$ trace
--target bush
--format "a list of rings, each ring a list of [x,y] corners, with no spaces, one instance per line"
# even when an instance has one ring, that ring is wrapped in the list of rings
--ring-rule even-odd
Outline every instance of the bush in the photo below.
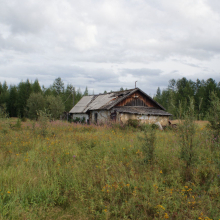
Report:
[[[20,129],[21,127],[21,121],[18,117],[16,124],[15,123],[15,128]]]
[[[214,142],[219,142],[220,128],[220,100],[217,95],[216,93],[212,92],[210,96],[211,101],[210,105],[209,114],[209,118],[210,126],[213,131],[214,135]]]
[[[71,120],[71,121],[75,123],[80,123],[84,124],[86,122],[85,117],[81,118],[79,117],[77,117]]]
[[[145,126],[144,135],[144,137],[140,138],[143,140],[142,149],[143,152],[145,157],[144,161],[147,163],[153,163],[155,159],[155,153],[156,135],[156,131],[154,127],[155,126],[150,125],[149,126]]]
[[[8,114],[6,110],[6,104],[5,103],[1,105],[0,106],[0,118],[8,118]]]
[[[26,117],[22,117],[21,120],[22,122],[26,122],[27,120],[27,118]]]
[[[192,165],[196,163],[197,158],[196,149],[197,143],[195,143],[196,126],[195,121],[194,101],[193,99],[190,99],[190,104],[187,111],[186,112],[183,117],[183,122],[178,125],[178,130],[181,150],[180,154],[180,158],[184,161],[186,166],[185,169],[185,175],[186,180],[190,180],[192,175],[191,174],[191,169]]]
[[[37,113],[38,111],[43,110],[44,110],[44,109],[46,105],[45,99],[41,93],[32,93],[27,101],[28,113],[28,115],[30,119],[34,119],[37,120],[39,116]]]
[[[129,119],[126,124],[126,125],[134,128],[138,128],[140,125],[140,121],[136,119]]]
[[[51,113],[50,115],[46,109],[45,110],[41,111],[43,110],[39,110],[38,113],[38,119],[40,126],[40,134],[44,137],[46,137],[47,133],[48,123],[51,117]]]
[[[51,118],[56,119],[58,119],[63,112],[64,112],[65,108],[61,98],[59,97],[61,96],[54,97],[56,96],[51,95],[46,97],[46,108],[49,112],[51,116]]]

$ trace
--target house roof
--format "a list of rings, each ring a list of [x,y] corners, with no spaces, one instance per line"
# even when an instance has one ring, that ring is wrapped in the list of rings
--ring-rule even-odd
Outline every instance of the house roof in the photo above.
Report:
[[[165,116],[169,116],[173,115],[163,110],[154,108],[153,107],[139,106],[123,106],[121,107],[115,107],[111,109],[114,111],[116,111],[122,113],[141,114],[139,115],[157,115]]]
[[[103,109],[109,110],[115,106],[117,104],[126,98],[130,95],[137,91],[139,91],[142,93],[158,106],[160,110],[165,110],[163,106],[162,106],[145,93],[141,90],[138,88],[134,88],[136,89],[132,89],[123,91],[112,92],[104,94],[93,95],[87,96],[83,96],[81,100],[70,110],[70,113],[85,113],[89,110],[105,110]],[[130,105],[129,108],[131,107]]]

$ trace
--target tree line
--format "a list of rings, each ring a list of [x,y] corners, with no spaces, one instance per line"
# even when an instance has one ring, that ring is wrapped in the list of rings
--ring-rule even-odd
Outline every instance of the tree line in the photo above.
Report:
[[[88,91],[87,86],[84,92],[81,92],[80,88],[74,91],[74,87],[71,83],[65,86],[60,76],[54,80],[52,85],[47,88],[43,86],[41,87],[37,79],[32,83],[28,80],[20,82],[17,86],[13,85],[8,86],[6,82],[2,84],[0,81],[0,114],[4,113],[11,117],[18,117],[23,118],[28,117],[35,120],[38,116],[37,110],[48,110],[54,119],[58,118],[64,112],[69,112],[73,105],[73,98],[75,105],[84,95],[88,95]],[[216,96],[220,98],[220,82],[217,82],[211,78],[205,81],[197,79],[195,82],[184,77],[178,80],[172,79],[169,82],[167,88],[162,90],[158,87],[156,94],[153,98],[164,107],[169,112],[173,115],[173,118],[179,118],[186,110],[189,105],[192,98],[194,99],[196,113],[199,120],[203,120],[208,118],[208,113],[210,108],[211,98],[210,96],[212,92],[216,92]],[[120,92],[125,89],[120,88]],[[105,90],[104,93],[108,93]]]
[[[189,80],[184,77],[178,80],[172,79],[170,80],[167,88],[162,90],[158,87],[156,94],[153,98],[164,107],[169,113],[173,114],[173,118],[179,118],[187,109],[190,104],[190,100],[194,98],[195,107],[195,111],[198,120],[204,120],[208,118],[209,111],[211,104],[211,94],[214,92],[219,99],[220,97],[220,82],[217,83],[214,79],[210,78],[206,80],[201,80],[197,79],[196,81]]]
[[[53,83],[50,87],[46,88],[43,86],[41,87],[37,78],[32,84],[27,78],[26,82],[21,82],[17,85],[12,85],[8,86],[6,81],[2,84],[0,81],[0,113],[3,114],[3,113],[8,114],[9,117],[17,117],[24,118],[28,117],[32,119],[36,119],[38,114],[37,110],[42,110],[47,109],[55,120],[57,118],[65,111],[68,112],[73,106],[73,96],[75,104],[81,99],[83,95],[88,95],[88,91],[87,86],[83,94],[79,88],[75,92],[73,84],[69,84],[65,87],[63,82],[59,76]]]

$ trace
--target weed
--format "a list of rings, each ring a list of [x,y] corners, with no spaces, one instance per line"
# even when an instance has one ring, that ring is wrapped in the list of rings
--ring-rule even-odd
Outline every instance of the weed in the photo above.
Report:
[[[118,126],[107,125],[103,126],[86,125],[57,121],[49,123],[49,116],[44,113],[45,127],[38,121],[33,123],[33,130],[37,130],[34,135],[27,125],[31,127],[30,121],[22,123],[22,130],[16,129],[8,129],[6,135],[0,132],[0,219],[82,219],[210,219],[220,219],[219,209],[220,177],[218,166],[216,161],[219,157],[217,147],[211,151],[212,139],[207,138],[210,136],[209,130],[202,125],[193,133],[192,144],[194,155],[200,159],[198,161],[190,160],[190,181],[183,181],[186,177],[186,158],[179,158],[181,150],[185,143],[191,143],[182,140],[179,134],[180,130],[162,132],[149,126],[145,127],[146,131],[129,127],[122,129]],[[16,119],[5,119],[0,121],[0,130],[5,129],[8,123],[16,124]],[[190,133],[182,135],[190,140]],[[149,166],[142,161],[153,164]],[[187,132],[186,128],[181,131]],[[42,129],[44,134],[52,135],[42,135]]]
[[[46,109],[44,110],[40,110],[37,112],[39,124],[40,124],[40,134],[44,137],[46,137],[47,133],[48,123],[51,117],[51,113],[50,115]]]
[[[196,149],[195,136],[196,130],[195,119],[194,104],[194,100],[192,99],[190,99],[190,104],[184,116],[184,121],[181,123],[180,123],[178,127],[179,131],[180,143],[181,149],[180,158],[185,162],[186,166],[185,172],[186,176],[186,179],[189,180],[192,178],[191,170],[191,166],[196,163],[197,158]]]
[[[126,125],[134,128],[138,128],[140,125],[140,124],[139,120],[135,119],[129,119],[126,124],[128,124]]]
[[[144,135],[144,137],[140,138],[143,140],[142,149],[142,150],[144,154],[145,159],[143,160],[147,163],[153,164],[152,163],[154,162],[155,158],[155,148],[156,142],[155,144],[156,138],[156,131],[154,126],[148,125],[150,126],[145,126]]]

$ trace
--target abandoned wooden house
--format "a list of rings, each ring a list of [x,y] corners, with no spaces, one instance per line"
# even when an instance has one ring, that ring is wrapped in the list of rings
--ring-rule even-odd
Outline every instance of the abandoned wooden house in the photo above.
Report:
[[[124,91],[112,92],[104,94],[84,96],[82,98],[70,111],[71,118],[75,119],[77,118],[84,119],[88,122],[95,123],[104,123],[110,121],[120,122],[125,123],[130,119],[136,119],[143,123],[150,123],[150,124],[158,122],[163,126],[168,125],[169,117],[171,114],[165,111],[164,107],[162,106],[145,93],[139,88],[127,90]]]

